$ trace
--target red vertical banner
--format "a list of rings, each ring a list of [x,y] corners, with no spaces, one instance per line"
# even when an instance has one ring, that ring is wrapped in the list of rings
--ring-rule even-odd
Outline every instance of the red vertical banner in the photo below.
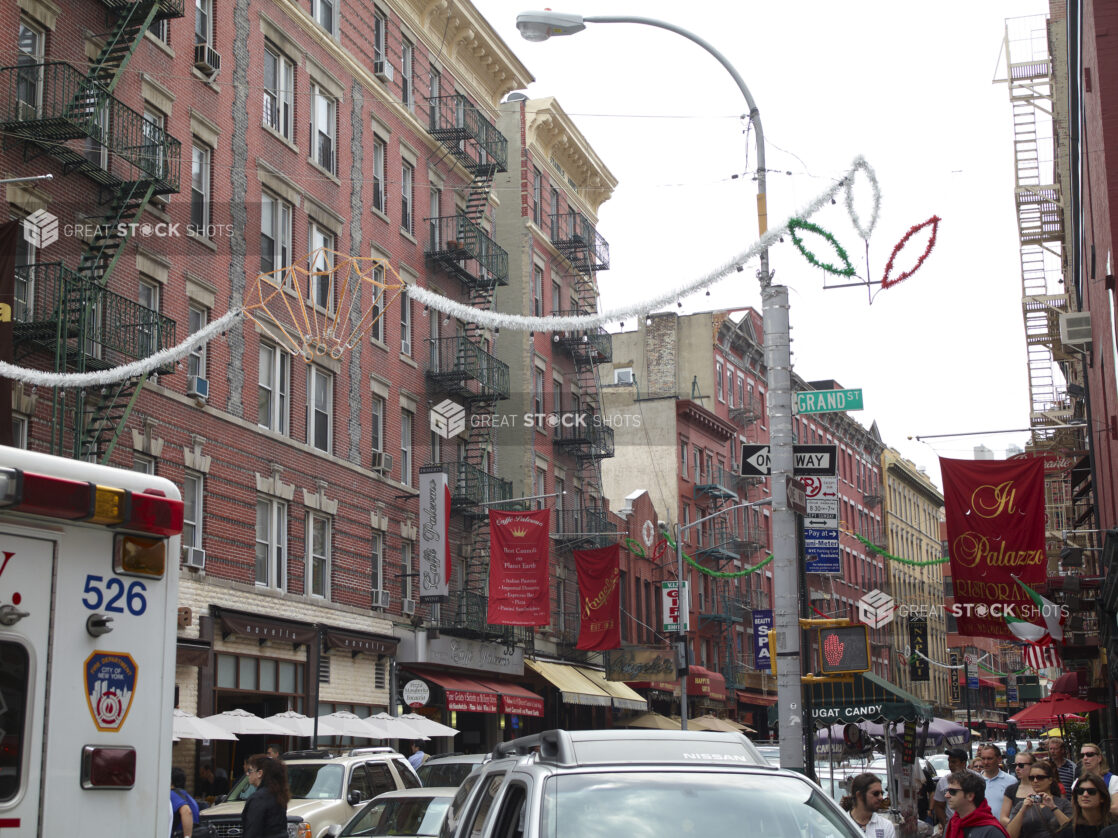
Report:
[[[1044,586],[1046,579],[1044,460],[958,460],[941,458],[947,534],[958,632],[963,635],[1014,639],[1005,618],[1030,619],[1036,608],[1025,590],[1016,582],[1017,578],[1029,586]]]
[[[582,650],[611,650],[621,648],[620,623],[620,593],[619,544],[615,544],[598,549],[573,551],[577,575],[579,594],[579,635],[576,648]]]
[[[490,625],[545,626],[550,624],[549,606],[550,598],[548,556],[549,551],[550,509],[527,512],[489,512],[490,544],[489,592],[487,620]]]

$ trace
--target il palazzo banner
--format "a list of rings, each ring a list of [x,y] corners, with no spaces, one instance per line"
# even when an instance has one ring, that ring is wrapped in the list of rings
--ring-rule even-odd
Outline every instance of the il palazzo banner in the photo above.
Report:
[[[949,554],[959,634],[965,635],[1015,639],[1006,622],[1007,615],[1030,621],[1036,617],[1036,607],[1015,577],[1031,587],[1042,587],[1046,580],[1044,460],[987,461],[977,461],[941,458]]]
[[[576,648],[582,650],[606,650],[619,649],[621,645],[620,625],[619,556],[620,544],[615,544],[592,550],[573,550],[577,574],[579,594],[579,636]]]
[[[527,512],[508,512],[489,510],[490,542],[490,571],[487,621],[492,625],[531,626],[545,626],[550,624],[549,605],[550,595],[548,571],[548,555],[550,520],[550,509]]]

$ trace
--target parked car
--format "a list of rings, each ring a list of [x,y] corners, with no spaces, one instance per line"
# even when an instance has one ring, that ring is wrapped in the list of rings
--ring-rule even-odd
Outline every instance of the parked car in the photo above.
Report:
[[[450,755],[431,757],[421,765],[417,771],[419,778],[425,787],[437,786],[442,787],[457,787],[478,766],[488,759],[488,754],[450,754]]]
[[[288,816],[301,818],[310,828],[303,833],[309,838],[322,838],[330,825],[348,823],[362,804],[385,792],[420,787],[420,781],[406,759],[392,748],[357,748],[345,756],[337,756],[327,751],[302,751],[283,754],[292,798],[288,806]],[[217,838],[239,835],[244,802],[255,790],[243,775],[235,784],[223,802],[202,811],[200,815],[201,823],[211,826]]]
[[[700,731],[628,730],[582,731],[553,730],[503,743],[495,749],[490,760],[469,776],[451,801],[439,838],[555,838],[559,836],[598,838],[638,835],[671,836],[713,836],[742,834],[742,830],[769,838],[865,838],[855,824],[815,783],[798,773],[773,767],[742,734]]]
[[[450,803],[457,791],[455,787],[425,787],[381,794],[361,808],[346,825],[333,825],[327,829],[326,836],[345,838],[352,836],[403,836],[407,838],[426,838],[437,835],[441,826]]]
[[[780,750],[779,745],[755,745],[757,750],[766,760],[769,764],[775,767],[780,767]]]

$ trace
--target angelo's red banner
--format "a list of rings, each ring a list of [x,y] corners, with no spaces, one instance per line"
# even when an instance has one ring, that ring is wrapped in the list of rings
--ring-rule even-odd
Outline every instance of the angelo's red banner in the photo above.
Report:
[[[1015,577],[1033,588],[1045,585],[1046,576],[1044,463],[1041,459],[1008,461],[985,460],[977,461],[941,458],[948,544],[958,632],[963,635],[1014,639],[1005,618],[1032,619],[1036,608]]]
[[[620,596],[619,543],[592,550],[573,550],[577,574],[579,594],[579,635],[576,648],[582,650],[610,650],[620,648]]]
[[[528,512],[489,512],[490,540],[490,563],[487,620],[490,625],[545,626],[550,624],[549,607],[550,594],[548,568],[550,509]]]

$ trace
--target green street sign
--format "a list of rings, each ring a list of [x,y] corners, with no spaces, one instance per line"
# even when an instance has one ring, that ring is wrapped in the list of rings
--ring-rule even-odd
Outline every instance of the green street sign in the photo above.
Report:
[[[863,391],[859,389],[832,390],[800,392],[796,392],[796,412],[800,414],[807,414],[829,412],[837,412],[863,409]]]

